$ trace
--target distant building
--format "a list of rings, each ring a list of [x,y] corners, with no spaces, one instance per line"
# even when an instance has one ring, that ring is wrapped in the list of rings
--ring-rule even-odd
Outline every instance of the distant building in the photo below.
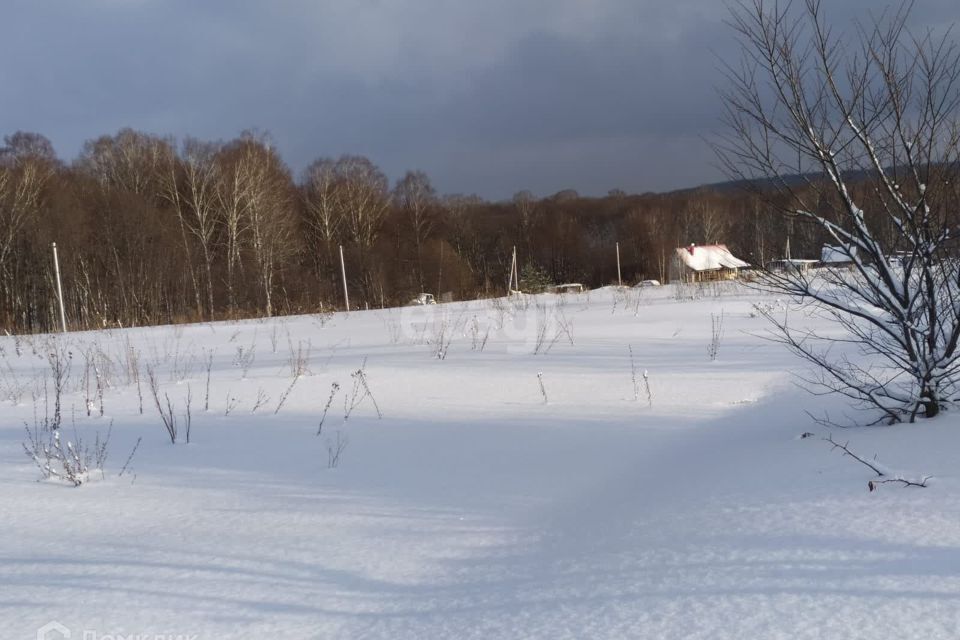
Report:
[[[840,246],[823,245],[821,252],[821,266],[838,268],[839,267],[848,267],[853,265],[853,259],[857,254],[856,247],[845,248]]]
[[[895,251],[886,256],[886,257],[891,266],[900,267],[904,267],[913,257],[913,252],[909,251]]]
[[[739,274],[739,270],[750,267],[750,264],[734,256],[724,244],[716,244],[699,246],[691,244],[687,247],[677,248],[670,266],[670,282],[695,282],[736,279]]]
[[[818,260],[806,259],[801,259],[785,258],[787,259],[774,260],[767,263],[766,267],[768,271],[777,272],[793,271],[802,274],[807,272],[818,264]]]

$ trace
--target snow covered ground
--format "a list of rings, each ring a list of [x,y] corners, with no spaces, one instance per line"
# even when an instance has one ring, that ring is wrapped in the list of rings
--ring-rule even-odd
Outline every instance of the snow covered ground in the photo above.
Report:
[[[0,339],[0,638],[35,638],[39,627],[55,620],[75,638],[159,637],[230,638],[955,638],[960,632],[960,503],[957,477],[960,425],[953,414],[919,425],[843,430],[834,437],[910,476],[933,475],[929,488],[867,490],[870,471],[830,448],[806,412],[852,413],[840,398],[810,396],[792,382],[804,365],[761,335],[767,327],[752,305],[778,302],[736,287],[709,288],[693,300],[666,287],[625,292],[608,289],[581,294],[243,322],[72,334],[59,346],[72,354],[63,414],[65,439],[102,437],[113,422],[105,471],[77,489],[45,480],[23,450],[24,429],[51,398],[48,336]],[[191,443],[170,444],[146,385],[148,363],[179,415],[192,395]],[[86,416],[85,360],[93,351],[105,387],[102,418],[91,367],[92,416]],[[344,422],[344,407],[362,363],[372,398],[364,398]],[[723,332],[715,361],[709,358],[713,319],[723,315]],[[139,356],[144,414],[128,361]],[[319,437],[315,435],[334,382],[340,385]],[[335,468],[327,460],[339,436],[346,445]],[[143,438],[123,476],[119,475],[138,438]],[[203,408],[211,353],[209,410]],[[298,353],[307,371],[294,382]]]

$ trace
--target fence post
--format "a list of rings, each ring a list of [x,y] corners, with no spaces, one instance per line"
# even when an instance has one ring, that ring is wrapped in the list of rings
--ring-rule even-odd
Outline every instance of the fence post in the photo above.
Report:
[[[66,333],[67,329],[61,279],[58,256],[57,247],[55,242],[53,242],[52,247],[56,281],[58,301],[59,301],[60,316],[62,332]]]
[[[618,281],[618,286],[622,287],[621,268],[620,260],[619,241],[616,244],[616,258]]]
[[[345,304],[347,313],[350,310],[348,288],[347,287],[347,279],[345,270],[345,266],[343,250],[342,245],[339,245],[339,251],[343,284]]]

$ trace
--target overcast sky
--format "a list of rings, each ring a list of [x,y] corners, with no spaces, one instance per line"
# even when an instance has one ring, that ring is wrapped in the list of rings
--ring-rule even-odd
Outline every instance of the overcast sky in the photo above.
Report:
[[[703,139],[718,127],[718,59],[735,55],[734,37],[723,22],[728,10],[716,0],[2,0],[3,34],[0,38],[0,134],[26,129],[48,135],[62,158],[72,160],[85,140],[126,127],[161,134],[228,140],[249,127],[268,131],[296,174],[315,157],[354,153],[367,155],[394,180],[407,169],[426,170],[441,193],[468,192],[499,200],[523,188],[543,196],[568,187],[593,196],[617,187],[632,192],[668,190],[723,179]],[[918,0],[913,16],[916,26],[960,20],[960,4],[954,0]],[[867,0],[829,0],[849,15],[884,4]]]

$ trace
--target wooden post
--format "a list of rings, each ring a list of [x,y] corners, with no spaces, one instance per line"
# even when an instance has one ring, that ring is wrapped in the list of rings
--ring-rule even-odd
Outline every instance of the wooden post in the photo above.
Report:
[[[622,287],[621,269],[620,258],[619,245],[618,241],[616,244],[616,258],[618,281],[618,286]]]
[[[517,258],[516,253],[516,249],[514,246],[514,258],[513,262],[514,266],[514,282],[516,290],[520,292],[519,281],[519,267]]]
[[[444,249],[444,245],[442,239],[440,242],[440,256],[438,272],[438,284],[436,294],[436,298],[439,299],[441,295],[442,281],[442,273]]]
[[[347,279],[345,270],[345,266],[343,250],[342,245],[340,244],[339,249],[342,277],[344,293],[344,297],[346,309],[347,313],[350,310],[348,288],[347,285]]]
[[[508,286],[508,294],[509,296],[513,290],[519,291],[519,279],[516,248],[514,245],[512,253],[512,257],[510,279]]]
[[[66,333],[67,329],[61,279],[57,248],[55,241],[52,246],[54,264],[58,299],[59,303],[60,315],[62,332]]]

